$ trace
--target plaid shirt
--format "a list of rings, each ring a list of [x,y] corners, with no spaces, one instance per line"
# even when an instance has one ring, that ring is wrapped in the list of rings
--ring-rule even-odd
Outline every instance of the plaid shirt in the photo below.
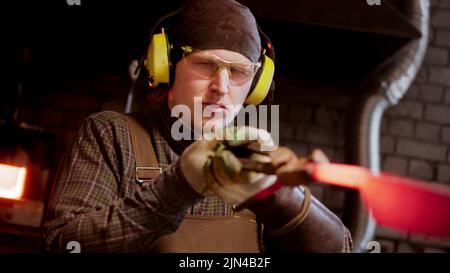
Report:
[[[160,166],[164,172],[150,183],[138,184],[135,179],[135,159],[127,123],[122,114],[109,111],[94,114],[85,120],[74,143],[66,153],[56,177],[55,186],[44,224],[47,229],[45,244],[46,249],[50,251],[65,251],[67,243],[71,241],[79,241],[82,252],[94,251],[99,252],[148,252],[159,237],[176,231],[185,214],[227,216],[232,215],[232,207],[217,197],[204,198],[195,192],[188,183],[181,172],[178,156],[189,143],[175,142],[169,137],[171,122],[167,109],[158,108],[145,115]],[[343,252],[351,251],[351,238],[347,229],[343,227],[346,231]]]

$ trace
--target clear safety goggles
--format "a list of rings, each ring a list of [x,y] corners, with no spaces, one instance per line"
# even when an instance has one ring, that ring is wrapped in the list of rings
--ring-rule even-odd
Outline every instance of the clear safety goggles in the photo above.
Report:
[[[232,62],[226,61],[212,53],[202,50],[196,50],[188,46],[182,46],[183,54],[183,59],[189,68],[191,70],[204,79],[211,79],[219,73],[224,68],[226,68],[229,76],[230,84],[238,86],[252,80],[261,64],[248,61],[238,62]]]

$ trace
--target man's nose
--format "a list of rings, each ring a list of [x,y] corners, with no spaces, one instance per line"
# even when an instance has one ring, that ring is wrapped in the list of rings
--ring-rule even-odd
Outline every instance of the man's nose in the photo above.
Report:
[[[228,88],[230,77],[231,76],[227,68],[226,67],[222,67],[215,75],[212,80],[213,80],[212,84],[213,90],[214,90],[223,94],[225,94],[229,92]]]

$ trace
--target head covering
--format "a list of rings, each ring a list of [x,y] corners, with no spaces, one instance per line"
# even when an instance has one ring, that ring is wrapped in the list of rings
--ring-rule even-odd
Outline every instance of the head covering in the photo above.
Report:
[[[255,18],[249,9],[245,6],[233,0],[189,0],[180,13],[169,31],[171,39],[175,43],[181,45],[187,45],[194,48],[205,49],[224,49],[234,51],[240,53],[255,63],[261,55],[261,43]]]

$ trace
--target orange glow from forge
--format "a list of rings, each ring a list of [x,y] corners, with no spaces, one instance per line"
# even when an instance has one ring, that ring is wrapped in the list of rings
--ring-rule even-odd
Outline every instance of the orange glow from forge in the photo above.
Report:
[[[26,174],[26,168],[22,167],[10,166],[11,165],[0,164],[0,198],[15,199],[21,199],[24,189],[25,180]]]

